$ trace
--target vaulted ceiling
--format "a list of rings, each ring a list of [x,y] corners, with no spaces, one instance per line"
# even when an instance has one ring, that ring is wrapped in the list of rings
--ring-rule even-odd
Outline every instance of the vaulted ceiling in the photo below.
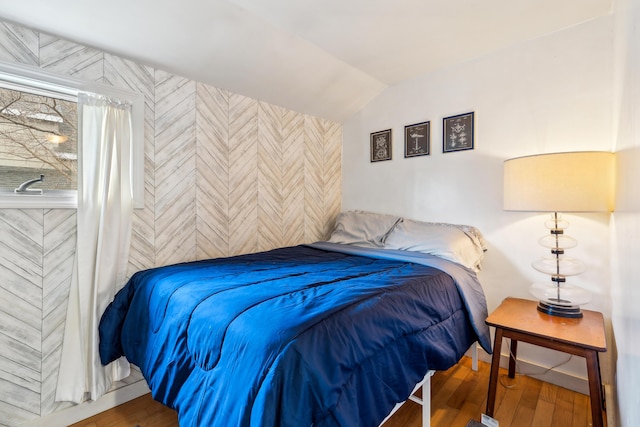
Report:
[[[612,0],[109,0],[0,0],[0,19],[9,21],[122,56],[211,85],[294,110],[338,121],[344,120],[359,110],[386,88],[408,79],[458,63],[610,13]]]

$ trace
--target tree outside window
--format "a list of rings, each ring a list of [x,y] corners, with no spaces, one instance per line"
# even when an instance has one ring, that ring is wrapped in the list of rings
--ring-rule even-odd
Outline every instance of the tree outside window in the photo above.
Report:
[[[77,103],[53,97],[33,94],[0,87],[0,188],[11,189],[15,188],[25,181],[45,175],[44,182],[36,187],[48,190],[77,190]]]

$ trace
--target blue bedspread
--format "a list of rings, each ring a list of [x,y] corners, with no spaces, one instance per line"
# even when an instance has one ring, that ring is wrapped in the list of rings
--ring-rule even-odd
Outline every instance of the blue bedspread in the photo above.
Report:
[[[487,332],[472,324],[465,299],[450,274],[429,266],[389,259],[372,258],[334,251],[329,247],[296,246],[262,253],[167,266],[136,273],[108,307],[100,323],[100,356],[105,364],[123,355],[140,368],[150,387],[154,398],[177,410],[181,427],[198,426],[377,426],[397,403],[406,399],[414,386],[429,369],[446,369],[455,364],[471,344]]]

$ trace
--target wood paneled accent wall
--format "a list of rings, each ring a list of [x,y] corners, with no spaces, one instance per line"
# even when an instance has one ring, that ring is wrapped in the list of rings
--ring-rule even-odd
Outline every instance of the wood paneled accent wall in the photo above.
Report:
[[[341,194],[341,124],[295,112],[181,77],[75,43],[0,21],[0,60],[27,64],[63,74],[137,91],[145,95],[145,194],[144,209],[135,210],[129,272],[165,264],[252,252],[319,240],[326,237],[340,208]],[[14,426],[69,406],[53,402],[76,238],[76,210],[48,209],[0,209],[0,426]],[[126,382],[140,381],[138,373]]]

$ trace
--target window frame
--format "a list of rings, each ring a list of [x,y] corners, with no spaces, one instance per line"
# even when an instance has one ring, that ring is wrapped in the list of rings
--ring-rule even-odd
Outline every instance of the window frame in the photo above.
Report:
[[[134,208],[140,209],[144,207],[144,96],[138,93],[105,85],[56,74],[34,67],[0,61],[0,79],[4,85],[13,89],[33,93],[39,93],[48,96],[54,95],[64,99],[77,101],[78,92],[89,92],[132,102],[132,172],[133,202]],[[0,188],[0,208],[17,208],[21,209],[40,208],[77,208],[77,191],[71,190],[51,190],[38,195],[17,194],[10,189]]]

